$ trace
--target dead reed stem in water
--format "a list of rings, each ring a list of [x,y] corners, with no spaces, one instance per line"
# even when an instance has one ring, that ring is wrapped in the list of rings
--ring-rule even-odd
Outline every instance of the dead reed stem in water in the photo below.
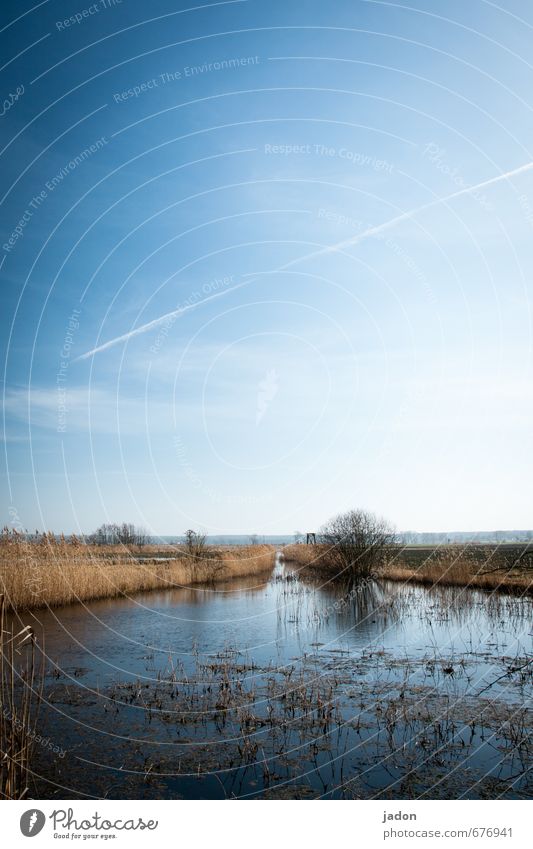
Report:
[[[0,796],[5,799],[23,799],[28,791],[28,782],[31,759],[36,737],[36,725],[44,678],[42,664],[36,662],[35,636],[31,626],[26,626],[16,633],[13,624],[7,626],[5,613],[6,607],[4,595],[0,596]]]

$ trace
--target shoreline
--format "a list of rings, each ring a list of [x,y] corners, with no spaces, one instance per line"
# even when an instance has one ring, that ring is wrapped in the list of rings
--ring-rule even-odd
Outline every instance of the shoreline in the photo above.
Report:
[[[451,544],[430,550],[430,556],[419,557],[429,549],[419,549],[415,546],[400,548],[389,561],[383,563],[376,574],[377,578],[432,587],[442,586],[457,587],[519,595],[533,595],[533,570],[506,566],[496,569],[498,546],[480,546],[476,548]],[[284,562],[296,564],[303,573],[335,580],[327,561],[324,545],[289,545],[282,550]],[[411,559],[420,562],[412,566]]]
[[[275,546],[263,545],[222,548],[209,547],[200,557],[188,556],[186,552],[175,551],[173,557],[164,556],[161,546],[149,546],[133,551],[121,546],[90,546],[45,538],[39,543],[28,542],[12,537],[4,538],[0,547],[0,592],[4,596],[7,610],[19,612],[127,596],[153,590],[168,590],[200,585],[207,586],[232,579],[264,574],[273,569],[277,550]]]
[[[220,547],[210,546],[198,557],[192,557],[180,546],[148,545],[141,548],[127,548],[121,545],[93,546],[45,537],[39,542],[24,541],[14,535],[3,536],[0,548],[0,590],[10,611],[19,612],[129,596],[139,593],[218,584],[232,579],[265,575],[273,570],[278,549],[285,563],[295,565],[303,576],[336,580],[327,561],[324,546],[293,544],[280,548],[269,544]],[[500,567],[496,559],[497,547],[478,547],[473,557],[472,549],[450,545],[433,550],[405,547],[395,552],[377,571],[375,578],[430,587],[443,586],[527,596],[533,595],[533,570]]]

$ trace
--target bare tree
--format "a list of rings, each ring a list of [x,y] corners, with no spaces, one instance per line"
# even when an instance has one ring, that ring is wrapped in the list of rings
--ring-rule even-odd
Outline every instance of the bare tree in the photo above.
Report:
[[[138,547],[142,547],[149,543],[150,539],[149,535],[147,531],[144,527],[140,526],[135,526],[135,543]]]
[[[199,559],[205,556],[207,547],[207,534],[188,529],[186,530],[184,535],[187,552],[190,556]]]
[[[319,541],[327,546],[326,555],[327,561],[334,567],[337,578],[346,580],[350,584],[373,574],[382,562],[387,551],[395,543],[395,532],[387,521],[369,512],[359,509],[337,515],[328,521],[320,530]]]
[[[105,523],[100,526],[97,529],[88,539],[90,543],[98,545],[108,545],[117,544],[118,540],[118,534],[119,526],[111,523]]]
[[[130,546],[135,544],[135,528],[133,524],[129,523],[123,522],[120,526],[118,530],[118,539],[119,543],[125,546]]]
[[[121,544],[127,546],[131,546],[136,545],[140,547],[146,544],[148,540],[148,534],[144,528],[138,528],[130,523],[124,522],[120,524],[114,523],[103,523],[88,539],[89,543],[100,545],[114,545]]]

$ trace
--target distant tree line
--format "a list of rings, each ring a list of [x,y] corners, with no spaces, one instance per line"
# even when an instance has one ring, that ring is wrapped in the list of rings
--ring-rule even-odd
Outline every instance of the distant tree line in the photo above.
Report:
[[[112,523],[104,523],[92,534],[87,539],[88,542],[95,545],[112,545],[121,544],[127,546],[135,546],[142,547],[150,541],[147,533],[145,529],[141,527],[137,527],[133,524],[124,522],[120,524]]]

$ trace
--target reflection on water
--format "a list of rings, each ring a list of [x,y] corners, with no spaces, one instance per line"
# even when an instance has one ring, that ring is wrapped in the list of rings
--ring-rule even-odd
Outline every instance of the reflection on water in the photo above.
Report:
[[[238,580],[208,588],[182,588],[34,613],[47,656],[46,707],[43,717],[44,732],[63,746],[68,755],[55,760],[49,751],[38,751],[38,795],[139,797],[314,796],[397,798],[502,795],[515,798],[530,795],[531,675],[531,601],[455,588],[434,589],[371,581],[345,595],[333,586],[305,583],[278,560],[270,577]]]

